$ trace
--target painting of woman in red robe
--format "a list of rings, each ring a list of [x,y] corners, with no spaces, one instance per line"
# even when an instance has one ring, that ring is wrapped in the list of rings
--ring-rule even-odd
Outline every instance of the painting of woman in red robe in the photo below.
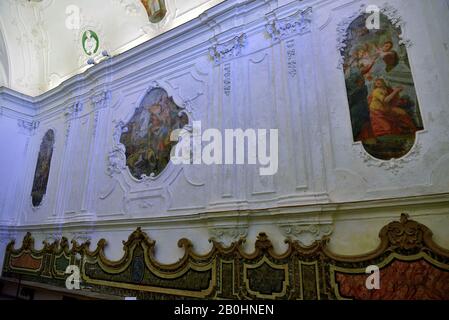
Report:
[[[363,14],[350,24],[347,33],[346,48],[342,51],[345,61],[344,68],[354,141],[362,143],[366,151],[374,157],[383,160],[389,160],[403,157],[410,151],[416,141],[416,132],[424,129],[419,105],[406,49],[400,40],[401,30],[393,25],[385,15],[381,14],[381,30],[367,30],[366,25],[367,15]]]

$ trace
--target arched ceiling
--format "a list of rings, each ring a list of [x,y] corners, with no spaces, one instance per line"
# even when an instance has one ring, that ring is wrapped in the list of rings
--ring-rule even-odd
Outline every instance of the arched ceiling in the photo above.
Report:
[[[160,23],[150,23],[147,12],[140,0],[0,0],[0,86],[5,85],[12,89],[32,96],[36,96],[53,88],[72,76],[86,70],[89,57],[84,51],[82,44],[84,31],[93,30],[98,36],[100,44],[97,56],[105,49],[112,55],[118,54],[173,28],[197,17],[206,10],[225,0],[166,0],[167,14]]]

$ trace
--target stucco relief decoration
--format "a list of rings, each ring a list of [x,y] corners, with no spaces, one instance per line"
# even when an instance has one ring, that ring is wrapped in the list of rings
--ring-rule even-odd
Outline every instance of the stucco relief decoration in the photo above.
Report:
[[[38,157],[31,194],[32,198],[32,203],[33,207],[38,207],[41,203],[46,193],[49,176],[55,138],[53,130],[49,130],[45,135],[41,144]]]
[[[319,241],[326,237],[331,235],[334,228],[332,223],[328,222],[327,223],[311,224],[297,224],[293,223],[285,224],[280,224],[279,227],[282,233],[286,238],[295,240],[307,247],[312,245],[317,241]]]
[[[363,7],[349,19],[341,23],[337,29],[340,34],[338,48],[342,56],[342,67],[344,72],[350,111],[352,129],[354,142],[362,144],[364,149],[370,156],[363,157],[366,163],[396,170],[410,160],[402,160],[405,155],[417,154],[411,151],[416,144],[416,133],[424,129],[421,113],[407,51],[407,46],[412,43],[403,39],[402,30],[404,23],[393,7],[386,5],[379,11],[380,21],[379,28],[367,28],[367,21],[370,16]],[[395,163],[386,164],[387,160]]]
[[[20,119],[19,119],[17,125],[18,123],[19,131],[20,133],[28,135],[34,135],[35,131],[39,128],[40,122],[38,121],[28,121]]]
[[[189,123],[189,119],[183,108],[177,106],[174,101],[163,88],[157,87],[152,87],[148,92],[131,118],[127,123],[121,121],[116,124],[114,135],[114,147],[109,156],[109,174],[112,175],[119,173],[126,168],[133,177],[138,180],[143,181],[147,179],[156,179],[169,164],[171,150],[175,143],[170,140],[170,135],[174,130],[183,128]]]
[[[248,39],[246,34],[241,34],[240,36],[236,36],[232,39],[226,42],[218,44],[209,49],[209,53],[212,58],[217,65],[224,61],[238,57],[242,54],[242,49],[248,44]]]
[[[295,14],[290,16],[283,19],[278,19],[266,25],[266,30],[274,42],[275,41],[281,40],[293,35],[300,34],[305,34],[311,30],[312,16],[313,11],[311,7],[304,10],[300,10]]]

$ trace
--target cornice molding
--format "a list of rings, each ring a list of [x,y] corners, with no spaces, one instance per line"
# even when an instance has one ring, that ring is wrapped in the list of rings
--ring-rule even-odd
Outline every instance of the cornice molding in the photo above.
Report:
[[[432,215],[447,215],[447,209],[449,205],[449,193],[441,193],[443,194],[376,200],[370,200],[342,203],[333,203],[314,205],[281,207],[264,209],[205,212],[169,216],[137,218],[123,216],[101,220],[101,215],[95,223],[95,231],[114,228],[132,229],[136,225],[151,228],[191,228],[195,226],[201,227],[214,228],[216,221],[229,221],[225,226],[232,225],[232,221],[241,221],[250,217],[252,221],[259,221],[260,223],[273,224],[273,221],[287,221],[293,224],[307,224],[311,225],[319,223],[325,224],[330,221],[329,214],[334,214],[336,218],[340,212],[345,214],[344,220],[356,220],[373,219],[373,214],[367,214],[369,208],[371,213],[375,208],[379,213],[374,215],[379,218],[392,217],[392,212],[403,211],[405,207],[414,208],[415,216],[419,216],[420,211],[428,217],[430,208],[434,208]],[[18,226],[0,226],[0,232],[9,230],[14,231],[53,230],[55,223],[64,230],[84,230],[92,228],[92,221],[77,221],[63,220],[53,221],[49,220],[43,223],[29,223]]]

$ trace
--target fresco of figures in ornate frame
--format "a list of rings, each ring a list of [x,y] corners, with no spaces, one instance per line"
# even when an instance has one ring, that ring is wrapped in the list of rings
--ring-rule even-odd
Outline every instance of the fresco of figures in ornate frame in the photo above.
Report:
[[[416,133],[424,129],[423,123],[411,68],[405,43],[402,38],[402,29],[398,19],[392,20],[382,11],[380,11],[380,29],[367,29],[367,22],[369,14],[361,13],[356,19],[351,22],[346,30],[345,39],[342,47],[343,65],[354,141],[362,143],[365,150],[372,156],[381,160],[389,160],[401,158],[410,152],[416,141]]]
[[[159,176],[169,163],[171,150],[176,143],[170,140],[171,133],[175,130],[184,128],[189,122],[189,118],[182,108],[178,107],[174,101],[164,89],[157,87],[150,90],[143,99],[140,105],[135,111],[132,117],[125,127],[120,139],[120,143],[124,145],[126,150],[126,164],[132,176],[139,180],[146,176],[151,177]]]
[[[39,207],[46,193],[49,176],[52,157],[55,140],[54,131],[52,130],[48,130],[43,138],[42,142],[40,146],[36,168],[34,178],[32,190],[31,194],[33,207]]]

